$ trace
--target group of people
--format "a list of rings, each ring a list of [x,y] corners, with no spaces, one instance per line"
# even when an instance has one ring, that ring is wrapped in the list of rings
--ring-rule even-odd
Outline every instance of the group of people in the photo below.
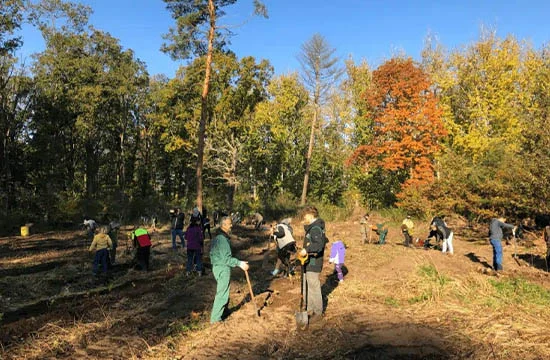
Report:
[[[303,223],[305,234],[303,247],[299,249],[294,238],[290,218],[283,220],[279,223],[272,224],[271,231],[271,236],[276,243],[278,260],[271,274],[275,276],[281,272],[289,275],[294,273],[293,257],[307,259],[302,266],[302,279],[306,294],[309,319],[310,325],[323,319],[323,303],[321,290],[320,275],[323,267],[325,248],[328,241],[326,234],[325,221],[319,217],[318,209],[312,206],[308,206],[302,210]],[[239,267],[244,271],[248,271],[249,267],[248,262],[240,260],[232,256],[231,252],[229,236],[233,224],[231,217],[222,217],[219,234],[213,239],[210,251],[210,258],[212,265],[212,270],[217,283],[216,294],[210,320],[212,324],[222,321],[229,299],[230,271],[232,267]],[[344,282],[342,269],[345,257],[345,245],[340,239],[332,244],[329,262],[334,263],[339,282]]]
[[[425,240],[414,239],[414,223],[409,215],[402,221],[401,230],[404,240],[403,245],[407,247],[421,247],[428,249],[434,246],[431,242],[432,239],[441,244],[442,252],[452,254],[454,253],[453,244],[453,232],[441,217],[435,217],[431,220],[429,228],[430,232]],[[386,243],[386,238],[389,230],[386,222],[374,224],[369,224],[369,214],[364,214],[360,221],[360,233],[364,244],[371,243],[371,237],[372,231],[378,235],[378,240],[377,244],[382,245]]]
[[[95,253],[93,264],[93,273],[95,276],[99,275],[99,267],[101,266],[102,274],[107,274],[108,269],[116,264],[116,255],[118,244],[118,237],[120,224],[112,221],[108,225],[100,226],[92,219],[85,218],[84,223],[87,229],[87,238],[92,242],[88,250]],[[130,235],[134,249],[136,249],[135,257],[136,265],[136,269],[148,271],[149,267],[150,250],[151,246],[151,237],[148,231],[141,227],[137,227]]]

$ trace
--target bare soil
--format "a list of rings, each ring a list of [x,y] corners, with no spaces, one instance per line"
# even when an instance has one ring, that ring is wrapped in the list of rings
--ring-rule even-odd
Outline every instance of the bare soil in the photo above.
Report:
[[[346,267],[348,272],[343,283],[339,284],[326,254],[321,280],[326,309],[324,319],[303,331],[296,328],[295,316],[300,300],[300,277],[273,278],[270,274],[276,259],[272,244],[268,251],[268,231],[258,232],[247,226],[235,227],[232,242],[235,257],[250,261],[250,273],[260,317],[255,314],[243,272],[236,267],[232,272],[230,315],[222,324],[209,325],[209,314],[215,292],[216,282],[208,268],[205,276],[185,276],[185,253],[172,251],[168,230],[154,233],[150,272],[135,271],[131,265],[132,254],[126,251],[125,233],[120,234],[117,264],[106,278],[94,278],[91,271],[93,256],[86,250],[89,245],[81,233],[69,231],[0,238],[0,359],[116,359],[139,358],[162,359],[256,359],[261,358],[296,359],[542,359],[548,356],[550,311],[536,304],[508,301],[500,299],[491,284],[520,278],[549,290],[550,282],[543,256],[545,249],[538,233],[527,234],[534,246],[528,247],[508,245],[504,247],[505,272],[497,277],[490,270],[492,251],[486,238],[487,228],[480,226],[471,228],[458,220],[449,224],[455,231],[455,253],[452,257],[435,250],[410,249],[403,246],[398,224],[391,224],[386,245],[361,244],[358,218],[327,225],[327,234],[331,240],[341,238],[347,245]],[[427,234],[427,224],[417,224],[416,236],[422,237]],[[303,239],[303,230],[295,225],[298,240]],[[518,254],[517,262],[512,256],[516,250]]]

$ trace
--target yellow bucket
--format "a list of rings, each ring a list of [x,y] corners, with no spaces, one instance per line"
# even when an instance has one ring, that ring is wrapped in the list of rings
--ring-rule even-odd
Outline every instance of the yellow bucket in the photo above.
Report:
[[[21,235],[22,237],[26,237],[30,235],[30,228],[27,226],[22,226],[20,230],[21,230]]]

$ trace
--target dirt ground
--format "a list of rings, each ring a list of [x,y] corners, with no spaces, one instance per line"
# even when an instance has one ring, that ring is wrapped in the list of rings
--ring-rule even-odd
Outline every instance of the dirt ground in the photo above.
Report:
[[[546,249],[538,233],[527,234],[534,246],[504,246],[504,274],[496,276],[489,270],[492,256],[485,226],[471,227],[457,220],[448,224],[455,230],[454,255],[450,256],[439,251],[404,248],[398,224],[391,223],[386,245],[362,244],[359,231],[359,217],[343,222],[326,224],[329,240],[342,239],[347,245],[345,282],[338,282],[327,254],[321,280],[326,309],[324,320],[303,331],[296,328],[295,316],[300,300],[300,278],[270,277],[276,256],[273,250],[267,250],[268,231],[256,232],[250,227],[235,227],[232,245],[235,257],[248,260],[251,266],[250,273],[260,317],[256,316],[243,272],[237,267],[232,272],[230,315],[222,324],[209,325],[209,316],[216,284],[209,268],[203,277],[185,275],[185,253],[171,251],[171,241],[167,230],[154,233],[150,272],[135,271],[131,266],[132,253],[126,251],[126,234],[121,231],[116,265],[107,279],[93,277],[91,269],[93,257],[86,249],[89,245],[80,232],[54,232],[21,237],[0,237],[0,359],[117,359],[138,358],[161,359],[253,359],[264,358],[289,359],[548,359],[550,282],[543,256]],[[416,236],[425,237],[428,224],[417,223]],[[303,229],[295,225],[298,240],[303,239]],[[516,250],[518,254],[517,261],[512,256]]]

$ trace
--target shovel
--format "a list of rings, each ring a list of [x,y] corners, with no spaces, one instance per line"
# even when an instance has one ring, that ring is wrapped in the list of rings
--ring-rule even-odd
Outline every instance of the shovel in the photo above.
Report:
[[[251,296],[251,300],[253,303],[255,308],[255,312],[258,317],[260,316],[260,313],[257,306],[254,295],[249,277],[248,271],[246,269],[245,272],[246,278],[248,285],[249,291]]]
[[[298,255],[296,260],[299,260],[301,265],[301,295],[300,306],[299,311],[295,313],[295,316],[298,329],[305,330],[307,327],[309,322],[307,310],[307,302],[308,292],[306,287],[305,298],[304,302],[304,284],[305,264],[308,258],[307,253],[304,257]],[[303,311],[302,309],[304,306],[305,301],[305,308]]]

